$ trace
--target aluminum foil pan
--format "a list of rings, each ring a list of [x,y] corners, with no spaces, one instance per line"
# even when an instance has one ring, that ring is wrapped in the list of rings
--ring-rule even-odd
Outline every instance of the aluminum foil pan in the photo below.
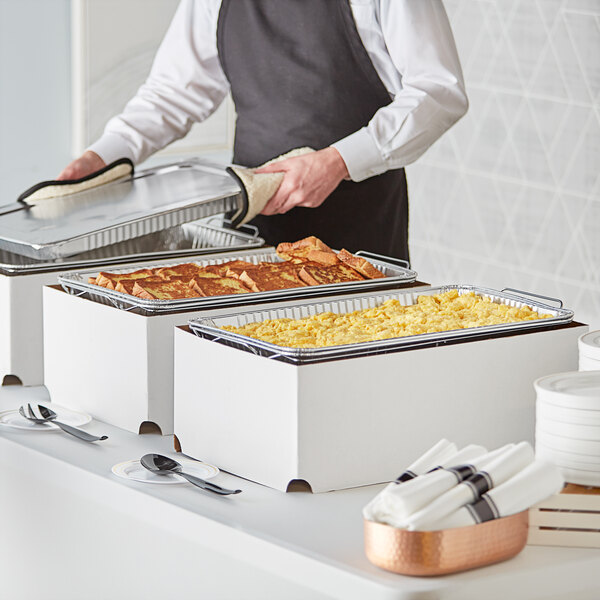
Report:
[[[187,222],[238,209],[242,201],[239,187],[221,166],[197,159],[192,159],[136,172],[134,176],[123,178],[95,188],[63,197],[48,200],[25,211],[14,212],[0,216],[0,249],[39,260],[50,260],[82,253],[174,227]]]
[[[0,250],[0,274],[11,276],[25,275],[44,272],[62,272],[131,262],[143,260],[158,260],[162,258],[179,258],[184,262],[188,256],[197,256],[202,254],[261,247],[265,242],[258,234],[258,229],[249,225],[245,225],[238,229],[232,229],[229,222],[219,218],[210,218],[185,224],[172,228],[67,258],[61,258],[50,261],[42,261]]]
[[[193,319],[189,321],[190,328],[198,336],[262,356],[298,365],[388,352],[446,343],[454,340],[479,338],[542,327],[554,326],[570,322],[574,315],[573,311],[562,308],[562,301],[508,288],[502,291],[469,285],[446,285],[422,290],[398,290],[350,298],[341,297],[314,302],[307,302],[291,307],[258,310],[219,317]],[[551,318],[424,334],[319,348],[302,348],[284,347],[231,332],[222,330],[223,326],[239,327],[247,324],[266,320],[283,318],[300,319],[324,312],[342,314],[378,306],[390,299],[396,299],[403,305],[416,304],[418,296],[440,294],[454,289],[458,290],[459,294],[473,293],[490,299],[494,302],[515,307],[528,306],[537,311],[552,314]],[[559,302],[559,307],[547,305],[542,300]],[[523,297],[523,293],[533,297]]]
[[[88,283],[88,277],[97,277],[98,269],[64,274],[57,279],[64,289],[70,293],[83,296],[105,304],[111,304],[123,310],[133,310],[137,313],[148,315],[197,310],[208,308],[238,306],[266,302],[275,302],[295,298],[306,298],[344,292],[354,292],[393,287],[414,282],[417,276],[416,272],[409,269],[406,262],[365,252],[360,250],[356,255],[365,257],[384,274],[385,278],[304,287],[264,292],[251,292],[247,294],[239,294],[176,300],[149,300],[136,297]],[[264,248],[242,252],[194,258],[188,256],[186,260],[204,266],[234,260],[244,260],[256,264],[262,261],[273,262],[281,262],[274,248]],[[110,269],[114,273],[129,272],[141,268],[165,267],[165,263],[158,265],[135,263],[124,269]]]

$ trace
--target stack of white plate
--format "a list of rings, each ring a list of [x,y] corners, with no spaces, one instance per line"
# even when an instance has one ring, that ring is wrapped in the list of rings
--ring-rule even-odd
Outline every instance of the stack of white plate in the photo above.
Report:
[[[600,371],[580,371],[555,374],[537,380],[534,385],[537,393],[536,416],[536,453],[538,457],[547,459],[558,466],[567,482],[583,485],[600,487]]]
[[[579,370],[583,371],[600,370],[600,331],[594,331],[583,335],[578,339],[579,355]]]

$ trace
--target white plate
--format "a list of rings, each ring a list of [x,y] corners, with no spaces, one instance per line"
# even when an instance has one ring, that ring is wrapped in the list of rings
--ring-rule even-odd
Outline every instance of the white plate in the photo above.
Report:
[[[554,435],[576,440],[600,442],[600,426],[574,424],[561,422],[548,419],[537,419],[537,426],[538,430]]]
[[[587,486],[600,486],[600,472],[594,472],[562,467],[558,466],[566,482],[576,484]]]
[[[542,445],[538,444],[536,448],[536,458],[542,458],[558,466],[563,467],[595,472],[600,473],[600,462],[586,462],[586,457],[581,455],[573,454],[561,453],[548,448]]]
[[[589,425],[600,426],[600,411],[567,408],[559,406],[546,402],[538,401],[536,405],[536,416],[538,423],[542,420],[549,420],[578,425]]]
[[[589,332],[581,336],[578,341],[578,345],[580,356],[584,356],[593,360],[600,361],[600,330]]]
[[[150,472],[142,466],[139,460],[130,460],[112,466],[112,472],[116,475],[123,478],[140,482],[159,484],[178,484],[187,483],[185,479],[179,476],[170,474],[160,475]],[[218,468],[209,464],[177,457],[175,460],[181,464],[185,472],[197,477],[204,479],[208,479],[216,476],[219,472]]]
[[[600,361],[586,356],[580,353],[579,360],[579,371],[596,371],[600,370]]]
[[[540,430],[539,427],[536,427],[535,437],[536,441],[549,448],[571,453],[585,455],[596,458],[600,456],[600,441],[579,440],[551,434]]]
[[[22,430],[35,431],[52,431],[61,430],[58,426],[50,423],[42,424],[37,424],[24,418],[19,414],[18,409],[14,409],[0,412],[0,425]],[[54,411],[57,415],[57,420],[71,426],[78,427],[89,423],[93,418],[88,414],[71,410],[51,403],[43,403],[42,405],[47,407]]]
[[[568,408],[600,411],[600,371],[572,371],[543,377],[535,381],[534,385],[538,399],[549,403]]]

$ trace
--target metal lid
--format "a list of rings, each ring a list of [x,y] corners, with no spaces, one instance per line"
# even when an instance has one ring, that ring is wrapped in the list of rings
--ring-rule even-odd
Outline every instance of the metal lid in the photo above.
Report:
[[[580,355],[596,360],[600,361],[600,330],[589,332],[581,336],[578,341],[578,344]]]
[[[197,219],[238,209],[241,201],[240,189],[223,167],[197,159],[155,167],[90,190],[46,201],[29,209],[0,216],[0,249],[38,259],[52,259],[77,254],[151,233]]]

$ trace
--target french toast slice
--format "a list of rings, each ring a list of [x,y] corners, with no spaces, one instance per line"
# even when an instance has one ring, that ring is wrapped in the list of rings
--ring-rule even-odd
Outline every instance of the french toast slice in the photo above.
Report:
[[[133,279],[143,279],[154,275],[153,271],[149,269],[142,269],[134,272],[118,274],[107,272],[100,272],[96,278],[95,284],[110,289],[116,289],[116,286],[119,281]]]
[[[338,261],[335,252],[328,246],[318,238],[314,236],[310,236],[301,240],[294,242],[282,242],[276,248],[276,253],[283,259],[295,263],[301,263],[308,260],[324,264],[334,264]]]
[[[367,279],[371,279],[384,278],[385,276],[382,272],[377,269],[364,258],[355,256],[346,250],[343,249],[338,252],[337,256],[340,261],[357,271]]]
[[[207,265],[204,269],[205,271],[210,272],[220,277],[227,277],[231,276],[228,273],[230,269],[236,269],[240,268],[243,270],[249,268],[254,268],[256,265],[253,263],[241,260],[234,260],[218,264],[212,265]]]
[[[280,268],[277,269],[259,268],[244,270],[240,276],[240,280],[254,292],[269,291],[284,289],[303,287],[307,285],[299,278],[298,272],[298,268]]]
[[[336,265],[326,266],[319,266],[307,265],[303,266],[299,272],[299,278],[308,285],[321,285],[346,282],[364,280],[365,278],[359,273],[341,262]]]
[[[232,294],[249,293],[250,291],[240,280],[228,277],[218,277],[214,278],[204,278],[192,279],[190,285],[195,292],[202,296],[215,296]]]
[[[151,276],[146,278],[140,279],[123,279],[118,281],[115,287],[115,291],[117,291],[131,295],[133,295],[133,289],[136,282],[139,282],[142,286],[148,283],[154,283],[163,282],[164,280],[157,276]]]
[[[169,266],[156,269],[156,274],[161,277],[167,280],[174,277],[182,278],[187,277],[189,281],[192,278],[203,269],[200,265],[193,263],[185,263],[181,264]]]
[[[154,282],[136,281],[133,288],[132,295],[145,299],[172,300],[192,298],[196,298],[200,295],[187,284],[181,281],[164,281]]]

